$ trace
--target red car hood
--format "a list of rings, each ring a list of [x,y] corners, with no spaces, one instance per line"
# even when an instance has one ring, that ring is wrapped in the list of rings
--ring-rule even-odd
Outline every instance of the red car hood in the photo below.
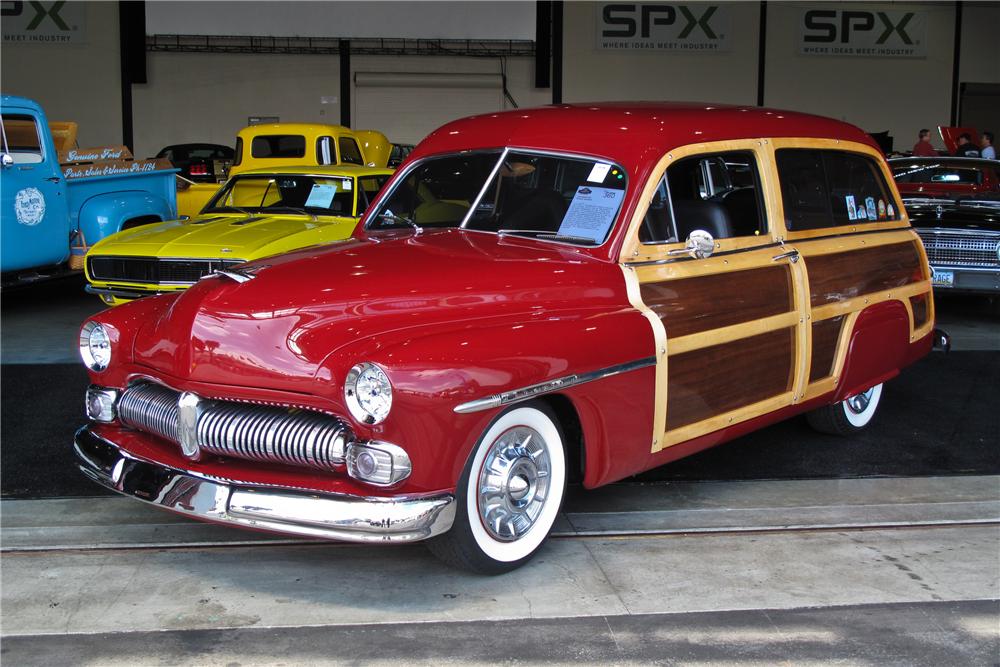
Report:
[[[445,323],[454,328],[513,314],[549,315],[560,308],[603,307],[610,301],[627,302],[619,268],[567,246],[514,237],[452,229],[351,241],[319,249],[313,248],[244,265],[255,278],[241,283],[221,275],[203,280],[178,297],[145,324],[134,342],[134,361],[174,377],[203,382],[310,392],[315,379],[331,381],[333,372],[323,363],[345,345],[365,341],[365,352],[377,358],[388,355],[381,342],[396,331]]]

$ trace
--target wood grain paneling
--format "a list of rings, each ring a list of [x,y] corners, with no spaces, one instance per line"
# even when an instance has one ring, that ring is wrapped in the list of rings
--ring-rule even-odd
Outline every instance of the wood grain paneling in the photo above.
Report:
[[[913,314],[914,322],[914,329],[918,329],[924,325],[928,319],[928,296],[926,293],[910,297],[910,302]]]
[[[805,260],[809,276],[812,307],[861,295],[902,286],[922,279],[920,270],[921,264],[919,252],[912,242],[816,256],[807,256]]]
[[[826,320],[812,323],[812,349],[809,382],[813,382],[831,375],[837,346],[844,319],[843,315]]]
[[[673,429],[776,396],[790,390],[792,381],[793,337],[795,329],[791,327],[669,357],[668,365],[667,430]]]
[[[646,283],[641,286],[641,299],[663,322],[669,339],[789,312],[793,307],[789,270],[786,264],[654,283]]]

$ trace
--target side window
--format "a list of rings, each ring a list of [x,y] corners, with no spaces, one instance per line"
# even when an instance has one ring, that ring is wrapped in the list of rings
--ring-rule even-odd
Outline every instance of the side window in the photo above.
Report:
[[[695,229],[705,230],[717,239],[766,234],[767,224],[762,203],[760,181],[756,161],[749,150],[723,153],[697,155],[679,160],[668,168],[652,198],[640,231],[640,241],[645,244],[683,241]]]
[[[243,152],[243,141],[241,137],[237,137],[235,149],[233,162],[233,166],[237,166],[241,164],[242,160]]]
[[[341,137],[337,140],[340,152],[340,158],[342,163],[346,163],[364,165],[365,162],[357,143],[354,139],[347,137]]]
[[[30,115],[10,114],[2,114],[3,134],[5,142],[4,150],[11,155],[15,164],[34,164],[43,162],[43,155],[36,119]]]
[[[328,165],[336,163],[335,157],[333,153],[332,138],[328,136],[324,136],[317,139],[317,154],[316,159],[318,165]]]
[[[894,203],[877,163],[867,156],[841,151],[797,149],[779,149],[776,153],[778,171],[787,226],[789,230],[796,231],[868,222],[895,220],[900,219],[899,205]]]
[[[379,175],[377,176],[364,177],[358,179],[359,188],[358,197],[358,209],[355,215],[360,216],[366,211],[368,207],[391,176],[387,175]]]

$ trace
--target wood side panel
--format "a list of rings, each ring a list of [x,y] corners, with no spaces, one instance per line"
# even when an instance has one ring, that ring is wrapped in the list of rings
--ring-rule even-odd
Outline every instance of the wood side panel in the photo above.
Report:
[[[667,430],[675,429],[737,408],[764,400],[790,390],[792,381],[792,352],[794,327],[783,329],[669,357]]]
[[[811,303],[813,307],[865,294],[898,287],[922,280],[920,253],[912,242],[816,256],[806,256],[806,265],[808,270],[811,296]]]
[[[780,265],[652,283],[646,283],[641,286],[641,299],[663,321],[668,339],[785,313],[793,310],[791,285],[788,267]]]
[[[810,383],[829,376],[832,374],[836,350],[844,319],[844,315],[812,323],[812,352],[809,379]]]

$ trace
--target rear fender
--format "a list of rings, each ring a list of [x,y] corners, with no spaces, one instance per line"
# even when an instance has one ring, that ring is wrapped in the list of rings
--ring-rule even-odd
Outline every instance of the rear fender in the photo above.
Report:
[[[900,301],[887,301],[867,308],[860,313],[851,332],[843,370],[833,401],[838,402],[859,392],[895,377],[907,362],[909,351],[910,325],[907,310]]]

